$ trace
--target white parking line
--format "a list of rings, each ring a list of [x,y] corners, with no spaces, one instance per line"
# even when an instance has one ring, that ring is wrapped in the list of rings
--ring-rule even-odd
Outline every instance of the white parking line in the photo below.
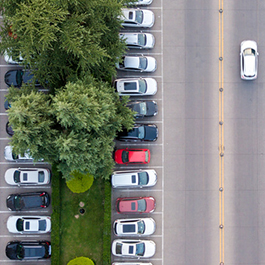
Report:
[[[0,89],[0,92],[7,92],[8,91],[7,87],[6,89]]]
[[[38,186],[26,186],[28,185],[22,186],[17,186],[13,185],[15,186],[1,186],[0,189],[13,189],[11,188],[16,189],[19,187],[19,189],[27,188],[28,189],[37,189],[35,188],[42,189],[51,189],[51,186],[42,186],[44,187]]]
[[[142,124],[157,123],[164,123],[162,121],[152,120],[147,120],[143,121],[137,120],[136,124],[137,123],[138,124]]]
[[[132,143],[134,142],[128,142],[126,143],[121,143],[120,146],[124,146],[128,145],[133,146],[137,145],[152,146],[161,146],[162,144],[151,143],[141,142]]]
[[[31,235],[20,234],[18,235],[14,234],[4,235],[0,235],[0,238],[11,237],[9,236],[16,237],[36,237],[36,238],[40,237],[44,235],[50,235],[48,233],[46,234],[40,234],[38,235],[34,234],[36,235],[30,234]]]
[[[28,164],[35,165],[49,165],[49,163],[45,162],[38,162],[34,163],[32,162],[0,162],[0,164],[9,165],[15,165],[19,164],[28,165]]]
[[[127,166],[118,166],[120,167],[116,170],[125,169],[129,169],[127,170],[131,169],[129,170],[134,169],[136,170],[137,169],[138,171],[139,167],[146,168],[163,168],[163,166],[151,166],[145,165],[147,166],[141,165],[137,165],[137,167]]]
[[[160,192],[163,190],[161,189],[153,189],[147,188],[137,189],[133,188],[135,189],[130,188],[126,189],[116,189],[119,190],[121,192],[131,192],[142,191],[146,191],[150,192],[148,191],[156,192]]]
[[[0,67],[7,67],[14,68],[15,66],[19,68],[23,68],[18,66],[20,65],[5,64],[7,65],[0,65]]]
[[[0,116],[7,116],[9,114],[5,113],[0,113]]]
[[[23,209],[23,214],[26,213],[45,213],[50,212],[48,210],[36,211],[38,210],[34,211],[24,211]],[[4,214],[7,213],[11,214],[15,212],[9,211],[0,211],[0,214]]]
[[[128,78],[133,78],[133,77],[129,75],[125,75],[117,78],[121,79]],[[145,77],[148,78],[146,77],[157,78],[163,78],[160,76],[143,76],[141,77]],[[139,74],[141,74],[140,72]],[[139,76],[138,77],[139,79]]]
[[[14,260],[0,260],[0,264],[5,263],[10,263],[14,264]],[[29,263],[36,264],[36,260],[26,260],[25,262]],[[44,259],[40,259],[37,261],[38,263],[42,262],[46,262],[48,261]],[[18,261],[22,264],[23,262],[25,265],[24,261]]]
[[[155,55],[153,56],[158,55],[160,56],[164,54],[160,53],[155,53],[148,51],[143,51],[140,53],[141,52],[137,53],[129,54],[131,55],[135,55],[139,56],[144,55]]]
[[[10,138],[6,137],[8,138],[0,138],[0,140],[10,140]]]

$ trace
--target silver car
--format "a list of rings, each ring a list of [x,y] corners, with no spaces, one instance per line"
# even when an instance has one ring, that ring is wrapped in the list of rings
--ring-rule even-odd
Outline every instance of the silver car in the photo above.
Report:
[[[155,42],[155,38],[153,34],[149,33],[139,33],[136,32],[132,33],[120,33],[119,35],[120,39],[124,40],[128,48],[133,49],[150,49],[154,47]]]
[[[118,18],[121,19],[123,21],[122,24],[122,26],[129,27],[137,27],[150,28],[154,25],[155,19],[154,13],[150,10],[145,9],[141,9],[137,8],[138,9],[128,8],[123,8],[122,11],[122,15]]]
[[[139,218],[135,219],[118,219],[114,221],[113,226],[114,234],[118,236],[147,236],[151,235],[155,232],[156,226],[154,219],[150,218]]]
[[[257,78],[258,66],[258,59],[257,44],[255,41],[251,40],[246,40],[242,42],[241,41],[240,55],[241,75],[241,79],[248,80],[253,80]]]
[[[119,171],[113,172],[111,179],[113,189],[114,188],[136,188],[151,187],[155,185],[157,181],[157,175],[155,170],[151,169],[146,169],[148,170],[144,170],[124,171]]]
[[[120,96],[127,96],[125,95],[134,96],[140,96],[155,95],[157,92],[157,82],[155,79],[151,78],[143,78],[139,77],[141,78],[132,78],[116,79],[114,83],[114,86]]]
[[[116,66],[117,69],[123,71],[143,72],[155,72],[157,68],[157,65],[156,60],[154,57],[150,56],[146,56],[140,55],[142,56],[123,56],[121,62],[117,63]]]

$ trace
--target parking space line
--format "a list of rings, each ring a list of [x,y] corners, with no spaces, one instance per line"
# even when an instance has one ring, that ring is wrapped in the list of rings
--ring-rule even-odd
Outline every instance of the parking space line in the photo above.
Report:
[[[155,211],[150,214],[155,215],[153,214],[157,215],[163,215],[163,211],[161,212],[159,212]]]
[[[50,235],[48,234],[43,234],[35,235],[31,234],[29,235],[21,234],[17,235],[13,234],[8,234],[10,235],[0,235],[0,238],[11,237],[11,236],[14,237],[20,237],[18,238],[23,237],[31,237],[38,238],[39,236],[39,238],[44,235]]]
[[[23,162],[23,165],[33,165],[31,164],[38,165],[49,165],[49,163],[45,162],[35,162],[37,163],[29,162]],[[7,165],[14,165],[14,166],[21,163],[17,162],[0,162],[0,164]]]
[[[8,91],[7,87],[6,89],[0,89],[0,92],[7,92]]]
[[[119,171],[117,170],[121,169],[136,170],[140,169],[139,168],[139,166],[143,168],[163,168],[163,166],[147,166],[139,165],[136,167],[123,166],[119,166],[119,168],[115,171]]]
[[[161,189],[149,189],[151,188],[147,189],[149,188],[142,189],[144,188],[140,189],[133,189],[127,188],[129,189],[119,189],[119,191],[124,192],[129,192],[144,191],[149,191],[156,192],[160,192],[163,190]]]
[[[146,120],[144,121],[138,121],[135,123],[139,124],[143,124],[156,123],[164,123],[162,121],[152,120]]]
[[[121,79],[128,78],[134,78],[134,77],[129,75],[125,75],[121,77],[117,77],[119,78],[123,78]],[[163,79],[162,78],[161,76],[160,76],[144,76],[146,77],[159,78]],[[138,77],[139,77],[139,76],[138,75]]]
[[[13,263],[14,265],[14,260],[0,260],[0,263],[4,262],[5,263]],[[25,262],[33,264],[35,263],[36,265],[36,260],[28,260]],[[48,261],[44,259],[40,259],[39,258],[38,263],[42,262],[46,262]],[[18,261],[20,262],[24,264],[26,264],[22,261]]]
[[[27,211],[23,210],[23,214],[24,216],[25,214],[24,213],[45,213],[50,212],[48,210],[36,211],[38,210],[34,211]],[[11,214],[15,212],[10,211],[0,211],[0,214],[10,213]]]
[[[159,55],[160,56],[164,54],[160,53],[154,53],[147,51],[149,52],[145,51],[140,52],[142,53],[138,52],[140,53],[134,53],[129,55],[137,55],[138,56],[143,54],[146,55]]]
[[[0,138],[0,140],[10,140],[10,138],[8,137],[6,138]]]
[[[7,113],[0,113],[0,116],[7,116],[9,114]]]
[[[135,143],[129,142],[127,143],[121,143],[120,146],[124,146],[128,145],[133,146],[137,145],[152,146],[162,146],[162,144],[151,143],[141,142],[136,143],[138,142]]]
[[[30,189],[37,189],[35,188],[42,189],[51,189],[51,186],[42,186],[44,187],[36,186],[38,187],[34,186],[24,186],[26,187],[22,186],[19,186],[19,190],[20,189],[25,189],[23,188],[27,189],[25,188]],[[16,189],[18,188],[18,186],[13,185],[11,186],[1,186],[0,189],[13,189],[11,188]]]

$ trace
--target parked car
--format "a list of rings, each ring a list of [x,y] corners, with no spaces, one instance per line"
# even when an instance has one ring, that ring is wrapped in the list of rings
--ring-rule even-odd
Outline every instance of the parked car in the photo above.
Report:
[[[47,233],[51,231],[51,218],[48,216],[10,216],[7,221],[7,228],[10,233],[31,234],[40,234]]]
[[[45,185],[49,183],[50,183],[50,181],[51,173],[49,169],[45,168],[10,168],[6,170],[5,175],[5,181],[10,185],[19,185],[17,186],[24,185]]]
[[[17,65],[18,64],[23,61],[23,60],[22,56],[18,54],[18,57],[15,59],[11,56],[8,55],[8,51],[6,50],[4,53],[4,59],[6,63],[11,64]]]
[[[150,162],[150,150],[148,149],[131,149],[125,148],[127,149],[119,149],[115,151],[115,162],[118,164],[146,164]]]
[[[141,240],[121,239],[117,239],[113,241],[112,246],[112,254],[115,256],[125,257],[140,258],[149,258],[153,256],[155,254],[156,248],[155,242],[151,240]]]
[[[122,11],[122,15],[118,18],[121,20],[122,20],[122,26],[127,27],[136,27],[150,28],[154,25],[155,19],[154,13],[150,10],[144,9],[134,8],[124,8],[120,11]]]
[[[145,170],[141,170],[121,171],[114,171],[111,177],[112,187],[115,188],[134,188],[151,187],[155,185],[157,181],[157,175],[155,170],[151,169],[147,169]]]
[[[29,260],[46,259],[51,257],[51,243],[47,241],[12,241],[7,244],[6,249],[6,255],[9,259],[14,260]]]
[[[125,40],[125,42],[128,48],[133,49],[150,49],[154,47],[155,42],[155,38],[153,34],[149,33],[135,32],[129,33],[125,32],[127,33],[120,33],[119,36],[122,40]]]
[[[114,265],[152,265],[154,264],[147,262],[149,263],[145,263],[134,261],[136,262],[115,262],[111,264]]]
[[[11,105],[5,97],[4,107],[6,111],[7,110],[11,107]]]
[[[14,132],[11,125],[10,125],[8,121],[6,124],[6,131],[9,136],[13,136]]]
[[[116,64],[116,68],[119,70],[123,71],[140,72],[155,72],[157,68],[156,58],[150,56],[146,56],[140,55],[142,56],[124,56],[122,57],[122,61]]]
[[[16,162],[33,162],[33,158],[27,153],[26,153],[23,155],[16,155],[13,153],[13,149],[12,146],[6,146],[4,152],[4,156],[7,161]],[[41,159],[37,162],[39,162],[43,161],[43,159]]]
[[[156,202],[154,197],[148,196],[150,197],[131,197],[117,198],[116,203],[116,209],[118,213],[150,213],[154,211],[155,210]]]
[[[258,66],[258,60],[257,43],[254,41],[250,40],[246,40],[242,42],[241,41],[240,55],[241,75],[241,79],[248,80],[253,80],[257,78]]]
[[[22,83],[32,83],[33,79],[34,81],[34,76],[31,71],[26,70],[18,69],[16,70],[10,70],[7,72],[6,73],[4,77],[5,83],[9,86],[13,85],[13,86],[17,87],[21,87],[22,85]],[[36,87],[40,86],[40,85],[36,79],[35,81],[35,85]]]
[[[137,6],[144,5],[150,5],[151,4],[153,0],[138,0],[137,2],[133,2],[128,4],[129,5],[133,5]]]
[[[120,132],[119,132],[116,139],[120,141],[134,142],[149,141],[156,141],[158,136],[158,129],[156,125],[154,124],[135,124],[133,128],[130,131],[124,130]]]
[[[114,221],[113,226],[114,234],[118,236],[147,236],[151,235],[155,232],[156,226],[154,219],[150,218],[137,218],[133,219],[118,219]]]
[[[156,101],[143,101],[137,100],[139,101],[131,101],[127,103],[127,108],[128,106],[131,110],[136,112],[135,117],[136,119],[140,118],[156,116],[158,113],[158,107]]]
[[[115,89],[116,89],[120,96],[126,95],[133,96],[140,96],[155,95],[157,91],[157,83],[155,79],[151,78],[145,78],[139,77],[141,78],[135,78],[117,79],[115,80],[114,85]]]
[[[48,193],[44,191],[39,191],[41,192],[33,192],[17,194],[12,194],[7,197],[6,202],[7,208],[12,211],[20,211],[32,209],[45,208],[49,206],[50,202],[50,197]]]

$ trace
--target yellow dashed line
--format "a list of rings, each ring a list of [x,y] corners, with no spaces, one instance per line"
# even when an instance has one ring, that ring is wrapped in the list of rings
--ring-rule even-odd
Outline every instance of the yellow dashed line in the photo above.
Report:
[[[223,47],[224,49],[223,40],[224,42],[223,35],[223,0],[219,0],[219,88],[218,86],[219,92],[219,232],[220,264],[224,264],[224,207],[224,89],[223,85],[224,75],[223,66],[224,58]]]

